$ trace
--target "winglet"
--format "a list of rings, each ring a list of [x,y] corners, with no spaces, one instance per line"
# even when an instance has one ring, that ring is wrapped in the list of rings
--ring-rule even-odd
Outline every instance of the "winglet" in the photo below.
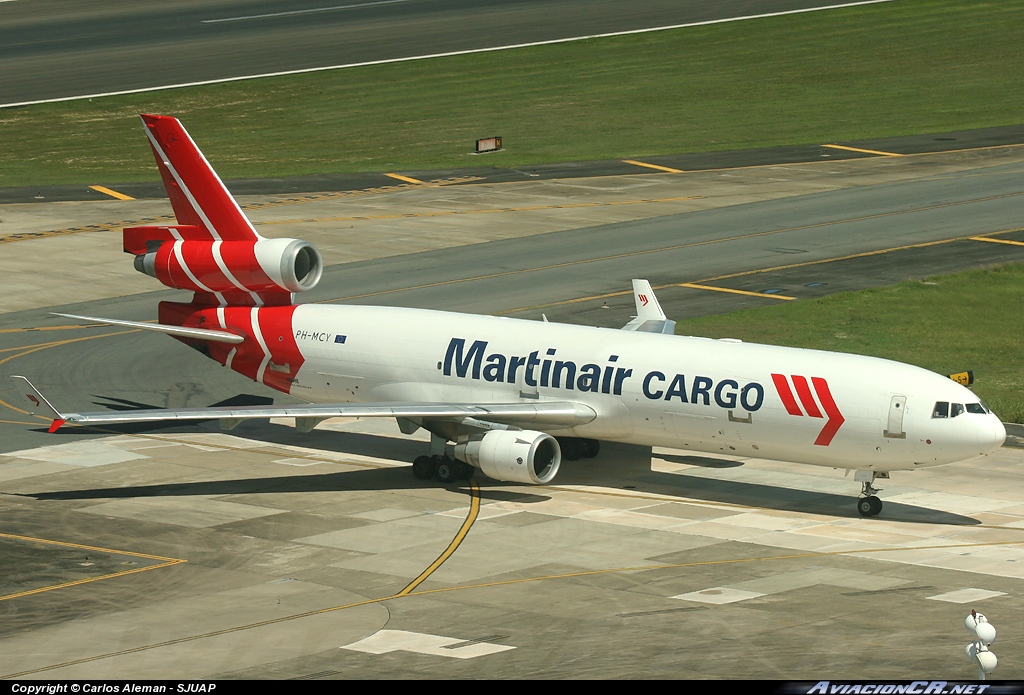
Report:
[[[634,299],[637,313],[636,317],[625,326],[622,330],[657,333],[674,334],[675,330],[675,321],[667,319],[649,282],[644,279],[633,279],[632,282]]]
[[[65,417],[55,409],[51,404],[25,376],[15,375],[11,377],[15,382],[30,405],[29,413],[32,415],[40,414],[39,415],[52,418],[53,422],[49,428],[49,432],[53,433],[63,425],[65,421]]]

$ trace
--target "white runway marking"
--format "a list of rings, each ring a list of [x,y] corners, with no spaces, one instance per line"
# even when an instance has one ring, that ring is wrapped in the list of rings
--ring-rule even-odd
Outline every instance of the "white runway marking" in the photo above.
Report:
[[[226,22],[268,18],[342,10],[410,2],[412,0],[378,0],[380,1],[327,7],[288,11],[273,13],[206,20],[202,20],[201,23],[208,24]]]
[[[223,78],[76,96],[0,104],[0,108],[5,108],[122,95],[256,79],[368,66],[388,64],[499,51],[538,46],[566,43],[618,36],[622,36],[764,18],[892,2],[896,0],[862,0],[855,2],[729,18],[647,28],[508,45],[362,62]]]
[[[396,630],[380,630],[376,634],[340,648],[374,654],[381,654],[397,651],[404,651],[451,658],[468,659],[514,649],[516,647],[499,645],[486,642],[467,642],[457,639],[434,635]]]
[[[1003,592],[973,588],[967,588],[949,592],[943,594],[927,597],[928,599],[962,604],[979,601],[994,597],[1007,595]]]

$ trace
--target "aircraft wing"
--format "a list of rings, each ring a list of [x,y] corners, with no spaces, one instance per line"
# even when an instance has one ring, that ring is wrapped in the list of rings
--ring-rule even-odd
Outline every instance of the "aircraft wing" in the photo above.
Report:
[[[661,307],[648,280],[632,279],[633,292],[637,313],[636,317],[624,326],[622,330],[654,333],[675,334],[676,321],[668,320]]]
[[[567,427],[588,423],[596,417],[595,411],[586,405],[571,402],[495,403],[476,404],[468,403],[349,403],[287,406],[283,407],[259,406],[215,407],[171,409],[147,409],[82,413],[64,413],[59,411],[23,376],[11,376],[33,408],[31,415],[37,413],[54,419],[49,431],[54,432],[64,425],[84,426],[136,422],[190,421],[217,419],[229,430],[243,420],[295,417],[299,428],[307,431],[321,420],[334,417],[377,417],[434,418],[456,420],[471,419],[510,424],[530,424]]]

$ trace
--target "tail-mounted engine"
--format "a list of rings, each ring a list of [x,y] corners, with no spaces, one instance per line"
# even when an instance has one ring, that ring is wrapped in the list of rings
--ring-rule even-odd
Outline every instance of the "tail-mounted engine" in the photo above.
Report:
[[[183,225],[174,227],[137,227],[124,230],[124,250],[135,255],[134,267],[139,271],[156,278],[168,287],[204,293],[288,293],[305,291],[314,288],[322,275],[323,261],[316,247],[308,242],[295,239],[271,239],[211,241],[207,232],[201,228]]]
[[[553,436],[538,431],[495,430],[456,444],[454,451],[455,457],[479,469],[490,478],[501,481],[531,484],[546,484],[554,478],[559,468],[561,457],[560,447]]]

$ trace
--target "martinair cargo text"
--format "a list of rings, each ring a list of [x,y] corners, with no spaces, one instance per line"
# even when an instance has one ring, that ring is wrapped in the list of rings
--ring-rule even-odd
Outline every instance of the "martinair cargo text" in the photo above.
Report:
[[[308,402],[307,406],[167,409],[85,413],[60,413],[23,377],[15,377],[33,408],[54,418],[53,431],[64,424],[91,425],[139,421],[218,419],[226,430],[249,418],[294,417],[297,429],[308,431],[329,417],[394,417],[405,434],[424,428],[432,434],[431,453],[413,461],[415,476],[449,481],[469,476],[476,469],[498,480],[543,485],[553,480],[562,461],[598,455],[600,441],[622,442],[852,469],[863,488],[857,508],[865,517],[878,514],[882,506],[873,483],[892,471],[944,464],[992,452],[1004,442],[1004,426],[970,390],[948,378],[916,367],[871,357],[673,335],[675,323],[666,318],[646,280],[632,281],[638,316],[621,330],[404,308],[294,304],[294,294],[315,287],[323,270],[321,255],[310,243],[293,239],[267,239],[258,234],[180,123],[169,116],[143,115],[144,127],[178,221],[176,225],[125,228],[123,249],[135,257],[135,267],[170,287],[194,292],[190,302],[160,302],[158,324],[74,317],[165,332],[243,375]]]

